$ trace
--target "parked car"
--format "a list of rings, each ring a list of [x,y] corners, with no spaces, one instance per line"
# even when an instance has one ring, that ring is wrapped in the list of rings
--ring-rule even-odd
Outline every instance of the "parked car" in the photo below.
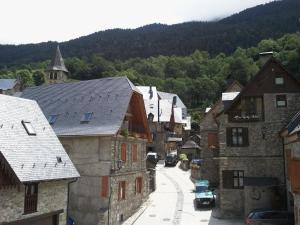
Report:
[[[258,209],[259,210],[254,210],[250,212],[246,218],[245,223],[247,225],[294,225],[294,214],[287,211],[272,210]]]
[[[212,191],[212,190],[209,189],[209,181],[207,180],[199,180],[195,182],[195,199],[196,207],[207,206],[213,206],[215,202],[215,197],[216,197]]]
[[[165,161],[165,166],[176,166],[177,162],[178,162],[177,155],[174,154],[170,154],[166,156]]]
[[[158,162],[159,158],[158,154],[155,152],[148,152],[146,157],[147,161],[151,161],[149,162],[154,163],[156,164]]]

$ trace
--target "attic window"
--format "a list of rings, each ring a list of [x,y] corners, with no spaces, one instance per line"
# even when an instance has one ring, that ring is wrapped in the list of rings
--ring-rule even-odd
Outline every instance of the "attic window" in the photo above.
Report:
[[[51,115],[48,117],[48,121],[50,125],[52,125],[56,122],[57,118],[57,115]]]
[[[31,123],[31,122],[26,121],[22,121],[22,123],[25,129],[29,136],[30,135],[36,135],[36,133]]]
[[[284,84],[284,80],[283,77],[278,76],[278,77],[275,78],[275,84],[278,85],[283,85]]]
[[[84,113],[81,119],[81,123],[89,123],[87,122],[91,121],[92,117],[93,117],[93,113],[91,112],[87,112],[89,113]]]
[[[57,162],[60,163],[62,163],[62,158],[58,156],[55,158],[57,158]]]

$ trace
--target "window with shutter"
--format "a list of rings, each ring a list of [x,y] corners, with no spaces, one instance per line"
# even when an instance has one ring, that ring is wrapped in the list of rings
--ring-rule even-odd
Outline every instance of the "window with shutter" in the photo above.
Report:
[[[289,181],[291,177],[290,178],[291,174],[291,166],[292,164],[291,159],[292,161],[291,154],[291,150],[289,149],[287,149],[285,150],[286,154],[286,168],[287,176],[286,176]]]
[[[135,162],[137,161],[137,144],[133,144],[132,147],[132,161]]]
[[[142,191],[142,177],[137,177],[135,181],[135,188],[136,194],[143,192]]]
[[[219,146],[218,141],[218,137],[217,133],[208,133],[208,147],[211,148],[217,148]]]
[[[233,180],[233,171],[231,170],[223,170],[222,173],[223,188],[226,189],[232,189],[234,187]]]
[[[26,214],[33,213],[37,211],[38,195],[38,185],[37,183],[34,183],[30,184],[26,184],[25,187],[25,192],[24,209],[24,214]]]
[[[108,197],[108,189],[109,183],[108,185],[109,181],[109,177],[107,176],[103,176],[101,179],[101,197]]]
[[[118,198],[119,202],[120,200],[124,200],[125,198],[125,194],[126,182],[124,181],[120,181],[119,183]]]
[[[249,139],[248,128],[243,128],[239,127],[237,128],[227,128],[226,131],[227,142],[227,146],[236,147],[242,147],[249,146]]]
[[[121,145],[121,160],[125,162],[126,162],[126,145],[127,144],[123,143]]]
[[[292,161],[291,169],[290,174],[291,172],[291,186],[293,193],[300,193],[300,178],[299,180],[300,174],[300,160],[292,160],[291,163]]]

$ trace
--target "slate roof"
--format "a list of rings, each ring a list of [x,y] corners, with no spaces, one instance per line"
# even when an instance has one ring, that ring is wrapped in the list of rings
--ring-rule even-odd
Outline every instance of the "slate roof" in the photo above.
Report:
[[[78,173],[57,137],[36,102],[19,98],[4,95],[0,95],[0,155],[4,157],[5,163],[9,165],[20,182],[44,181],[49,180],[67,179],[79,177]],[[37,135],[28,135],[22,123],[22,120],[30,122]],[[61,157],[62,162],[58,163],[57,157]]]
[[[287,130],[289,135],[293,134],[300,131],[300,111],[295,114],[295,115],[286,127]]]
[[[152,98],[150,95],[150,86],[137,86],[137,89],[142,93],[145,106],[146,114],[152,113],[154,116],[154,117],[153,121],[156,122],[158,121],[158,98],[157,91],[156,87],[151,86],[152,94]]]
[[[194,142],[193,140],[189,140],[186,142],[185,143],[182,147],[182,149],[201,149],[199,145]]]
[[[172,113],[172,103],[169,102],[169,100],[165,99],[161,100],[159,100],[159,121],[162,122],[170,122]]]
[[[8,90],[14,88],[14,87],[17,83],[17,80],[15,79],[0,79],[0,90]]]
[[[67,73],[68,73],[68,71],[66,67],[65,66],[63,58],[61,54],[59,46],[57,46],[56,51],[49,65],[48,64],[47,70],[52,71],[50,70],[59,71],[63,71]]]
[[[129,105],[131,97],[134,91],[139,93],[136,87],[125,77],[113,77],[109,78],[105,78],[78,82],[70,83],[64,83],[28,88],[23,92],[22,97],[36,100],[43,111],[47,118],[52,115],[57,115],[57,118],[55,122],[52,126],[55,132],[59,136],[107,136],[114,135],[117,133],[121,126]],[[80,123],[84,113],[92,113],[92,119],[87,123]]]
[[[173,101],[173,97],[176,96],[177,100],[175,106],[175,107],[182,108],[182,114],[184,119],[187,115],[187,108],[177,94],[164,92],[158,91],[158,97],[159,95],[160,99],[164,99],[168,100],[172,105]]]

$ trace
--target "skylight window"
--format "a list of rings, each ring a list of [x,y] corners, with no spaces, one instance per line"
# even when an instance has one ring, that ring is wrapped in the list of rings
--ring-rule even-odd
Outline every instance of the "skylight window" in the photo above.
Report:
[[[56,115],[51,115],[48,117],[48,121],[50,125],[53,125],[56,121],[58,116]]]
[[[84,113],[81,119],[81,123],[87,123],[91,121],[93,117],[93,113],[91,112],[87,112],[89,113]]]
[[[22,123],[25,129],[29,136],[30,135],[36,135],[36,133],[31,123],[31,122],[26,121],[22,121]]]

